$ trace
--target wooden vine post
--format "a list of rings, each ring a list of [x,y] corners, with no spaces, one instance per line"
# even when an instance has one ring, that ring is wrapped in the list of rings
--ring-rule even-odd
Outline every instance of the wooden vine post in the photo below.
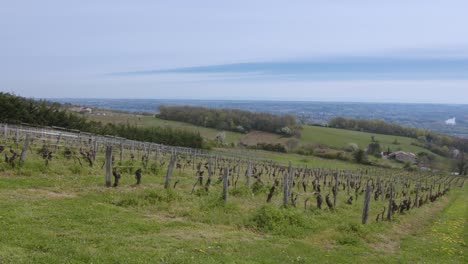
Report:
[[[3,130],[4,135],[4,139],[7,140],[8,136],[8,126],[6,123],[4,126],[4,132]]]
[[[240,176],[241,166],[241,162],[242,161],[238,160],[237,171],[237,176],[236,183],[237,181],[238,180]]]
[[[287,206],[289,202],[288,189],[288,173],[285,172],[283,175],[283,206]]]
[[[106,185],[107,187],[111,187],[111,183],[112,167],[112,154],[113,148],[111,145],[107,145],[109,146],[106,146]]]
[[[419,207],[419,192],[420,186],[420,182],[421,181],[417,182],[415,188],[416,186],[416,194],[415,198],[414,207],[417,207],[415,208]]]
[[[333,196],[333,207],[336,208],[338,192],[339,187],[338,186],[338,173],[339,172],[335,173],[335,177]]]
[[[223,186],[223,198],[224,202],[226,202],[228,201],[229,187],[229,168],[227,167],[225,168],[224,169]]]
[[[165,189],[169,188],[172,176],[172,174],[175,163],[176,157],[175,159],[175,154],[172,154],[171,156],[169,165],[167,173],[164,187]]]
[[[119,161],[121,165],[123,161],[123,144],[121,141],[120,146]]]
[[[197,153],[195,152],[193,153],[192,164],[192,170],[195,170],[196,162]]]
[[[347,195],[351,194],[350,193],[350,175],[351,174],[347,173]]]
[[[57,138],[54,151],[57,152],[61,138],[61,134],[59,134]]]
[[[392,217],[393,209],[393,200],[394,196],[393,183],[390,183],[390,190],[389,201],[387,215],[387,221],[391,221]]]
[[[93,144],[93,152],[92,159],[93,157],[93,162],[97,161],[96,160],[98,149],[98,144],[97,139],[94,139],[92,140]]]
[[[368,182],[367,183],[365,195],[363,212],[362,217],[362,224],[367,224],[370,208],[370,204],[372,191],[372,187],[370,186]]]
[[[289,164],[288,172],[284,173],[283,178],[283,206],[286,207],[287,207],[289,203],[290,193],[290,182],[292,178],[293,172],[293,171],[291,163],[290,161]]]
[[[288,195],[292,200],[292,193],[293,183],[294,179],[295,171],[291,164],[291,162],[289,162],[289,170],[288,187]]]
[[[251,188],[250,187],[250,180],[252,169],[252,165],[250,161],[248,164],[248,165],[246,173],[246,183],[247,187]]]
[[[15,145],[18,146],[19,135],[19,131],[17,127],[16,130],[14,138]]]
[[[156,146],[155,155],[155,161],[158,161],[159,153],[159,146]]]
[[[28,148],[29,148],[30,140],[30,134],[27,134],[26,136],[25,143],[24,143],[20,157],[20,164],[23,164],[25,162]]]

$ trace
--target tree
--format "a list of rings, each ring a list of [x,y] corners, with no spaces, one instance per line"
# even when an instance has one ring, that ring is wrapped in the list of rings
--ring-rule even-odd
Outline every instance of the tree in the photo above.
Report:
[[[373,155],[377,157],[381,157],[381,151],[382,153],[380,142],[376,140],[374,136],[371,137],[371,142],[368,146],[367,151],[368,154]]]
[[[283,126],[280,130],[280,133],[283,134],[287,135],[291,135],[291,131],[292,132],[290,128],[286,126],[284,128]]]
[[[345,150],[349,152],[353,152],[359,149],[359,146],[355,143],[348,143],[345,149]]]
[[[361,149],[357,149],[353,154],[353,157],[356,162],[361,164],[365,164],[368,163],[368,159],[365,151]]]
[[[221,132],[217,134],[215,139],[218,145],[224,145],[225,143],[226,136],[225,132]]]
[[[468,162],[466,158],[465,160],[464,152],[461,152],[459,155],[457,162],[457,168],[459,175],[467,175],[468,173]]]
[[[436,159],[436,157],[435,155],[424,152],[421,152],[417,154],[417,159],[419,166],[426,166],[432,169],[434,167]]]

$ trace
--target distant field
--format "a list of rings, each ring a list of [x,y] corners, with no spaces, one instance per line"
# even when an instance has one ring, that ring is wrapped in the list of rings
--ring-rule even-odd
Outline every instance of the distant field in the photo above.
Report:
[[[371,137],[374,136],[380,143],[384,151],[389,147],[393,151],[398,149],[415,153],[424,152],[430,152],[427,150],[410,144],[416,140],[410,138],[395,136],[378,134],[347,130],[313,126],[304,126],[301,141],[304,143],[320,143],[335,148],[344,148],[350,143],[355,143],[361,148],[367,147],[371,142]],[[396,139],[399,143],[398,145],[392,144]]]
[[[431,153],[431,152],[423,148],[416,146],[410,144],[416,140],[410,138],[347,130],[314,126],[303,126],[302,135],[299,141],[301,145],[314,144],[321,144],[332,148],[341,149],[345,148],[350,143],[355,143],[361,148],[366,148],[371,142],[371,137],[374,136],[380,143],[383,150],[391,149],[391,151],[401,150],[416,153],[422,152]],[[201,127],[186,123],[174,121],[163,120],[149,116],[143,116],[128,114],[120,114],[111,112],[104,116],[89,116],[94,120],[103,122],[120,123],[127,123],[143,127],[158,126],[169,127],[188,130],[197,131],[205,138],[213,140],[220,131],[215,129]],[[258,131],[253,131],[247,134],[225,131],[227,143],[235,143],[242,142],[249,145],[255,145],[260,142],[271,143],[284,143],[290,139],[275,134]],[[440,163],[448,160],[434,153],[438,158]],[[393,144],[397,140],[399,144]]]
[[[91,99],[53,99],[60,102],[70,102],[78,105],[82,105],[135,112],[154,112],[160,105],[181,105],[200,106],[218,108],[230,108],[246,110],[256,112],[264,112],[276,114],[291,114],[306,122],[322,124],[329,122],[332,118],[337,117],[371,119],[385,120],[392,123],[404,126],[424,129],[446,134],[464,137],[468,137],[468,104],[460,105],[427,104],[361,103],[293,101],[258,101],[214,100],[175,100],[153,99],[123,99],[119,100],[113,99],[103,99],[98,101]],[[451,117],[456,117],[457,126],[447,126],[444,121]]]

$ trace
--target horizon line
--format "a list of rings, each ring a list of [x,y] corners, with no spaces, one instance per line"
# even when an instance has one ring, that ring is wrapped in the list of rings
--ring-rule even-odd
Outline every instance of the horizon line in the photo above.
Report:
[[[400,104],[441,105],[468,105],[468,103],[430,102],[408,102],[386,101],[370,101],[362,100],[364,101],[354,100],[329,100],[323,99],[319,100],[315,99],[291,99],[269,98],[237,98],[229,99],[207,98],[130,98],[126,97],[118,98],[94,97],[49,97],[37,98],[31,97],[35,99],[56,100],[100,100],[156,100],[179,101],[221,101],[230,102],[234,101],[257,102],[291,102],[330,103],[367,104]]]

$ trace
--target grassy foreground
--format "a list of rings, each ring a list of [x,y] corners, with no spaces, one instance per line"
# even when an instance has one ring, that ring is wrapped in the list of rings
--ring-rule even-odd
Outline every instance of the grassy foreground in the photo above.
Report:
[[[21,169],[0,171],[0,263],[352,263],[467,263],[468,217],[468,194],[465,189],[454,188],[449,195],[436,202],[411,211],[404,215],[397,215],[395,221],[375,223],[373,219],[383,205],[380,201],[371,205],[371,223],[365,226],[360,224],[362,197],[352,205],[345,205],[343,196],[336,211],[317,210],[313,202],[310,209],[304,210],[302,203],[296,208],[280,209],[281,194],[276,194],[271,205],[265,205],[266,190],[251,191],[240,184],[236,189],[231,189],[229,202],[225,205],[221,199],[221,184],[214,184],[207,195],[200,188],[191,193],[193,176],[180,171],[175,174],[175,180],[181,179],[176,190],[163,190],[164,171],[159,171],[154,175],[145,174],[142,186],[135,186],[133,176],[124,173],[120,188],[103,188],[104,177],[99,169],[72,167],[65,162],[46,168],[38,161],[32,161]]]

